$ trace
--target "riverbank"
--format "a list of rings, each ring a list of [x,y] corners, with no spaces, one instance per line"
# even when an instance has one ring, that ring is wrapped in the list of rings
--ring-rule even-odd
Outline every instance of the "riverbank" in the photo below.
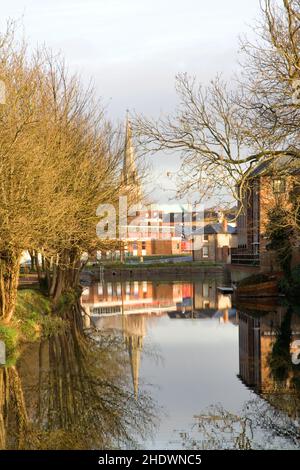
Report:
[[[57,332],[65,330],[67,325],[64,320],[57,316],[52,316],[52,305],[50,300],[37,289],[24,289],[18,291],[17,302],[14,316],[9,324],[0,323],[0,340],[5,343],[6,355],[6,366],[14,364],[19,354],[19,350],[22,344],[25,343],[38,341],[42,338],[46,338],[51,336]]]
[[[137,264],[130,264],[112,263],[106,264],[102,267],[98,266],[92,266],[83,272],[83,276],[92,275],[96,280],[102,277],[106,279],[116,278],[125,279],[138,279],[142,278],[146,280],[161,277],[182,277],[198,275],[221,274],[224,272],[224,264],[192,262],[180,262],[178,263],[157,263],[145,264],[141,263]]]
[[[235,296],[237,299],[258,298],[268,298],[284,297],[293,304],[300,304],[300,265],[299,265],[292,269],[289,275],[285,274],[281,271],[269,273],[263,273],[253,274],[241,280],[237,284],[237,288],[235,292]]]

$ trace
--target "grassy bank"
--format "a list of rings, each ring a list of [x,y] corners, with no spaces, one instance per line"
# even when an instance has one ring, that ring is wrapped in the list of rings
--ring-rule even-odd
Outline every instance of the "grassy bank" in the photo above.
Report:
[[[50,300],[37,290],[27,289],[18,291],[17,303],[14,317],[8,326],[0,322],[0,340],[4,341],[6,348],[6,365],[10,365],[14,363],[18,357],[19,347],[23,342],[32,342],[40,340],[42,338],[46,338],[64,329],[68,326],[65,321],[58,317],[51,315],[52,309]]]

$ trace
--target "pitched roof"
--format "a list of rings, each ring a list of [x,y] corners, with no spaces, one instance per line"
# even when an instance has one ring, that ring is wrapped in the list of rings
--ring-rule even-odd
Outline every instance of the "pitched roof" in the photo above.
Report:
[[[238,233],[236,227],[234,227],[228,224],[227,226],[227,230],[224,229],[224,225],[220,223],[217,223],[213,224],[209,224],[204,226],[204,228],[200,228],[193,232],[193,235],[201,235],[206,234],[204,235],[224,234],[234,234]]]
[[[281,171],[286,173],[288,171],[289,174],[295,174],[300,172],[299,160],[291,156],[285,155],[281,155],[273,159],[264,161],[257,164],[257,166],[253,168],[249,175],[251,177],[255,177],[265,175],[269,175],[276,171],[276,175]]]

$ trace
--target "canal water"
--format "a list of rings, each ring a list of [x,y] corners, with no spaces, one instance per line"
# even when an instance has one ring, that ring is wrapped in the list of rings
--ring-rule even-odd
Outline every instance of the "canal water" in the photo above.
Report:
[[[84,339],[74,330],[67,330],[38,343],[26,344],[15,361],[0,370],[0,448],[53,449],[109,449],[113,448],[174,449],[277,449],[300,448],[300,372],[299,367],[300,309],[278,303],[277,299],[268,299],[257,302],[247,299],[237,302],[218,288],[224,286],[224,280],[217,275],[186,280],[99,282],[84,288],[81,303],[86,313],[84,320],[88,340]]]
[[[292,349],[295,341],[300,338],[300,314],[294,311],[290,314],[286,306],[278,305],[276,300],[272,299],[254,305],[244,300],[239,309],[235,308],[231,295],[225,295],[220,288],[225,285],[222,277],[201,278],[191,281],[154,281],[110,282],[89,287],[83,292],[82,303],[99,332],[112,332],[123,336],[131,367],[131,385],[136,398],[145,393],[149,395],[155,404],[158,419],[153,436],[139,442],[141,446],[151,449],[194,448],[297,448],[300,444],[299,412],[300,398],[299,367],[292,362]],[[291,317],[289,322],[285,325],[287,315]],[[283,324],[287,331],[280,329]],[[285,438],[290,432],[292,437]]]

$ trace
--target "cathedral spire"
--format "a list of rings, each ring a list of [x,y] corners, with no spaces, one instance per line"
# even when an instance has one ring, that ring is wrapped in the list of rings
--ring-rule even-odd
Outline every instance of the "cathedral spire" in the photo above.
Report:
[[[126,123],[125,145],[124,154],[123,173],[123,177],[125,184],[137,184],[137,172],[135,162],[135,154],[132,139],[132,131],[131,124],[129,118],[129,113],[127,110]]]
[[[133,143],[133,139],[131,123],[129,117],[129,112],[127,109],[125,140],[124,155],[122,175],[122,182],[127,188],[131,193],[133,199],[137,204],[142,198],[142,191],[137,170],[135,158],[135,151]]]

